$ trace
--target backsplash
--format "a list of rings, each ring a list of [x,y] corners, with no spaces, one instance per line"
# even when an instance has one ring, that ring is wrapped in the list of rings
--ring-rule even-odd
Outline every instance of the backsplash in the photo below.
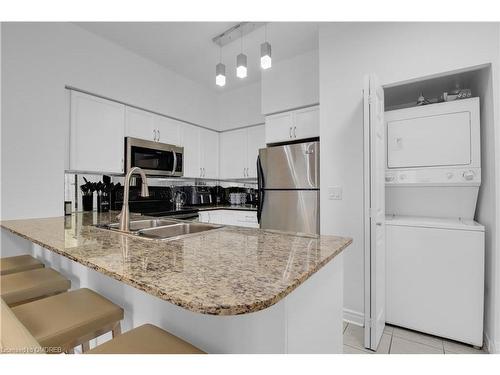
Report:
[[[239,181],[221,180],[194,178],[153,178],[148,178],[148,186],[162,188],[160,187],[170,188],[174,192],[187,186],[207,187],[212,189],[221,188],[232,192],[251,191],[257,188],[257,182],[252,180]],[[85,185],[87,181],[90,183],[95,183],[102,182],[105,175],[99,174],[84,174],[86,173],[77,174],[73,173],[65,173],[64,181],[65,187],[65,192],[64,201],[71,202],[71,212],[83,211],[82,192],[80,186]],[[124,181],[124,176],[109,176],[112,185],[120,184],[123,187]],[[97,194],[93,193],[93,211],[97,210]],[[135,186],[137,177],[133,176],[131,180],[131,186]],[[111,209],[116,209],[116,205],[112,201]],[[167,197],[162,197],[162,199],[170,199]],[[227,201],[221,203],[229,203],[229,198]],[[158,191],[162,189],[154,189]]]

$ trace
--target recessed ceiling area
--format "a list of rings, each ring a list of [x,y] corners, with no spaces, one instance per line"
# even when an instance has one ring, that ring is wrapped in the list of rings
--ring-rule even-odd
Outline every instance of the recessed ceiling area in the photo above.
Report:
[[[233,22],[80,22],[76,24],[95,34],[107,39],[183,76],[218,92],[223,92],[259,81],[261,77],[260,58],[260,44],[265,40],[265,27],[260,27],[243,38],[243,51],[248,57],[248,77],[241,79],[236,77],[236,57],[241,51],[241,43],[239,39],[226,45],[222,51],[222,61],[226,66],[226,86],[222,87],[215,86],[215,67],[219,60],[220,49],[211,39],[239,22]],[[267,39],[272,45],[272,57],[274,62],[293,57],[318,48],[318,23],[308,22],[269,22],[267,26]]]

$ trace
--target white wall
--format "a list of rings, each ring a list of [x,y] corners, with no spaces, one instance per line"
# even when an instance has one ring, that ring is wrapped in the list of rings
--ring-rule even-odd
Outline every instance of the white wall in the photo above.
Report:
[[[318,50],[313,50],[304,54],[296,56],[290,59],[273,62],[273,68],[262,72],[262,114],[269,114],[319,103],[319,59]]]
[[[495,136],[498,141],[499,105],[499,48],[500,44],[499,25],[494,23],[331,23],[320,26],[319,60],[320,70],[320,108],[321,162],[321,231],[325,234],[333,233],[352,236],[354,241],[345,254],[345,309],[354,311],[354,315],[362,316],[363,312],[363,173],[362,92],[363,76],[368,73],[377,73],[383,85],[476,65],[492,62],[493,89]],[[495,331],[494,319],[500,312],[494,310],[494,303],[487,303],[486,329],[491,335]],[[328,201],[327,186],[343,186],[343,200]],[[498,244],[493,241],[491,251],[497,251]],[[494,155],[496,150],[484,150]],[[495,215],[498,224],[498,209]],[[490,204],[495,204],[491,196]],[[498,185],[495,190],[498,195]]]
[[[218,97],[219,129],[221,131],[244,126],[259,124],[264,123],[264,117],[261,111],[261,85],[260,81],[235,89],[221,92]]]
[[[69,125],[69,95],[64,85],[70,85],[212,128],[218,129],[217,96],[214,92],[72,24],[66,23],[4,23],[2,33],[2,147],[2,219],[56,216],[63,213],[64,185],[63,174],[67,132]]]

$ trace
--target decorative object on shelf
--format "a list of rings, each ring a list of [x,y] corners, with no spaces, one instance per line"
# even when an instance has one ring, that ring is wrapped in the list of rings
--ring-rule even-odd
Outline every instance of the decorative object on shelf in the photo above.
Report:
[[[440,102],[444,102],[443,97],[437,98],[438,97],[431,98],[427,98],[422,94],[424,93],[420,93],[419,97],[418,97],[416,105],[419,106],[430,104],[434,104]]]

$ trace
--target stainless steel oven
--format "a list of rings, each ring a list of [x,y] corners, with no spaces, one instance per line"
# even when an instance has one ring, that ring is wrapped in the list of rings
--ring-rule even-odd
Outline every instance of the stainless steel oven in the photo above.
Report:
[[[183,167],[184,163],[183,152],[183,147],[135,138],[127,137],[125,139],[126,173],[133,167],[139,167],[144,170],[147,175],[154,176],[183,176]]]

